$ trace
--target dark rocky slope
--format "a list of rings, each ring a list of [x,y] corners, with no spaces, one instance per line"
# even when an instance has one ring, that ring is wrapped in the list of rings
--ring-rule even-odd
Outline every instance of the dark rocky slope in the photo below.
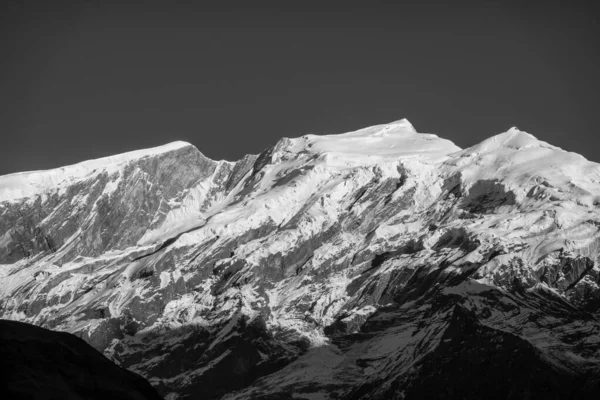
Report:
[[[4,320],[0,320],[0,357],[3,366],[0,381],[0,399],[66,399],[157,400],[162,399],[148,382],[136,374],[114,364],[82,340],[71,334],[62,332],[56,332],[25,323]]]

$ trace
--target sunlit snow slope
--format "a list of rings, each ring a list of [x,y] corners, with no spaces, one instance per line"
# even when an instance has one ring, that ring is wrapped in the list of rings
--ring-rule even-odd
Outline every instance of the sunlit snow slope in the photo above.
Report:
[[[435,135],[417,133],[408,121],[402,120],[338,135],[286,138],[257,156],[247,156],[237,162],[211,161],[189,144],[181,142],[53,170],[0,176],[0,316],[77,334],[119,364],[146,377],[167,398],[304,399],[533,398],[584,398],[600,391],[600,267],[600,165],[550,145],[514,128],[465,150]]]

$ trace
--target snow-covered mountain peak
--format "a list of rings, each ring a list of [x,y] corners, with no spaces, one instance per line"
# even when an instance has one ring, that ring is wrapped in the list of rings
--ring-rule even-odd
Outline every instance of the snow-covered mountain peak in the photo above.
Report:
[[[416,133],[417,133],[417,131],[409,120],[405,118],[389,123],[388,125],[393,125],[400,126],[407,130],[410,130]]]
[[[69,184],[94,174],[99,174],[104,172],[113,173],[126,164],[148,157],[158,156],[185,148],[196,148],[189,143],[182,141],[177,141],[151,148],[133,151],[86,161],[71,165],[47,170],[23,172],[0,176],[0,201],[12,201],[46,192],[51,189],[55,189],[65,184]]]
[[[522,131],[515,127],[513,127],[506,131],[506,132],[493,136],[470,148],[473,151],[480,153],[495,151],[502,149],[514,149],[516,150],[535,147],[542,147],[556,149],[556,147],[552,146],[545,142],[539,140],[534,136],[524,131]]]
[[[407,120],[403,120],[336,135],[284,138],[257,156],[250,155],[234,163],[210,160],[189,144],[180,143],[31,175],[35,178],[57,170],[62,181],[46,181],[47,193],[32,192],[27,201],[0,201],[0,316],[75,333],[124,367],[144,375],[168,399],[212,398],[235,399],[276,398],[298,392],[302,398],[419,399],[431,394],[432,383],[466,389],[458,398],[484,398],[500,375],[515,382],[526,375],[526,383],[515,388],[516,397],[526,397],[531,388],[557,381],[556,398],[570,398],[587,378],[600,376],[598,362],[600,295],[600,165],[550,145],[514,128],[464,150],[434,135],[417,133]],[[559,371],[548,382],[532,379],[528,371]]]
[[[355,162],[371,163],[376,159],[395,159],[404,158],[441,159],[450,154],[461,150],[450,141],[440,138],[436,135],[418,133],[409,121],[404,119],[386,124],[372,126],[349,132],[331,135],[307,135],[297,139],[292,139],[290,149],[296,152],[323,153],[329,153],[339,158],[350,159]]]
[[[537,185],[541,182],[548,187],[570,189],[561,191],[561,195],[553,193],[552,198],[572,201],[578,204],[593,205],[598,199],[590,193],[600,193],[600,165],[589,161],[579,154],[566,151],[540,140],[528,133],[513,127],[507,131],[489,138],[478,144],[452,155],[444,164],[447,171],[459,171],[464,187],[469,187],[476,182],[483,181],[503,182],[504,187],[512,189],[518,197],[523,198]]]
[[[496,140],[502,142],[502,146],[507,147],[518,149],[526,147],[535,146],[539,146],[543,143],[534,136],[524,131],[519,130],[517,127],[511,127],[508,131],[499,135],[495,136]]]

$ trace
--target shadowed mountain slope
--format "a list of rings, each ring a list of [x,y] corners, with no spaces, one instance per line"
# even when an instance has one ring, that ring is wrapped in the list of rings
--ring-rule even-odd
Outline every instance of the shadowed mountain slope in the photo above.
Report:
[[[0,396],[5,399],[86,399],[157,400],[161,398],[145,379],[112,363],[105,357],[82,340],[70,334],[62,332],[55,332],[28,324],[12,321],[0,320],[0,357],[4,366],[0,386]]]

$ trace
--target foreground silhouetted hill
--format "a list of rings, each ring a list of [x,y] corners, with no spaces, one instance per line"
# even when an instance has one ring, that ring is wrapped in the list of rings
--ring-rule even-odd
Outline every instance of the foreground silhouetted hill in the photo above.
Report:
[[[3,364],[0,387],[0,398],[7,399],[140,399],[161,399],[148,382],[139,376],[114,364],[96,350],[79,338],[69,333],[51,331],[33,325],[0,319],[0,356]]]

